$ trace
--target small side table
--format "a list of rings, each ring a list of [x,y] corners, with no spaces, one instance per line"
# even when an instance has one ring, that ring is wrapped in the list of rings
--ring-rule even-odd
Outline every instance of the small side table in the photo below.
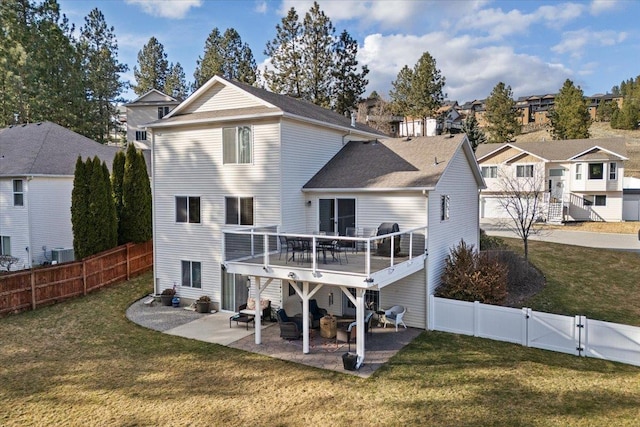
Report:
[[[320,333],[321,337],[326,338],[335,338],[337,331],[337,322],[335,317],[331,316],[325,316],[320,319]]]
[[[238,313],[230,317],[229,321],[230,329],[232,325],[231,322],[235,320],[237,326],[239,322],[240,323],[245,323],[247,331],[248,329],[248,325],[250,322],[254,322],[254,327],[255,325],[255,316],[251,315],[244,314]]]

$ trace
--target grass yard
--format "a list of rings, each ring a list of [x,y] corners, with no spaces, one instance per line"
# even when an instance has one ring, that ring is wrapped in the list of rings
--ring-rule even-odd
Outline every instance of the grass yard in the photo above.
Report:
[[[72,301],[31,312],[0,319],[0,426],[54,425],[91,426],[273,425],[278,426],[329,425],[333,426],[466,425],[588,426],[617,425],[637,425],[640,414],[640,368],[621,364],[526,348],[516,345],[443,333],[425,332],[368,380],[313,368],[215,345],[162,334],[131,324],[123,314],[130,303],[151,290],[151,275]],[[629,318],[639,325],[639,301],[619,287],[612,293],[610,285],[626,275],[638,277],[630,255],[532,242],[530,258],[546,271],[550,284],[536,301],[554,311],[572,310],[575,305],[585,314],[601,312],[603,317]],[[575,294],[589,283],[589,294],[574,302]],[[560,292],[561,287],[571,287],[570,291]],[[576,273],[576,265],[585,271]]]

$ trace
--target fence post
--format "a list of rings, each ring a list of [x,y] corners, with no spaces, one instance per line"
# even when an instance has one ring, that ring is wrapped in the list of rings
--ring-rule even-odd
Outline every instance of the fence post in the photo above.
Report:
[[[87,288],[86,269],[86,260],[83,259],[82,263],[82,267],[83,285],[83,295],[87,296]]]
[[[523,317],[522,318],[522,327],[521,331],[522,337],[522,343],[521,341],[522,346],[527,346],[528,348],[528,325],[529,321],[528,320],[531,316],[531,309],[529,308],[523,307],[522,310]]]
[[[575,326],[577,334],[577,344],[576,348],[578,356],[585,356],[585,347],[584,343],[586,342],[586,316],[576,315],[575,318]]]
[[[35,278],[35,272],[33,268],[32,267],[30,276],[31,292],[32,306],[32,310],[36,310],[36,299]]]
[[[428,307],[427,326],[428,330],[435,330],[435,297],[432,293],[428,297]]]
[[[130,280],[130,245],[131,244],[127,243],[126,248],[126,259],[127,257],[126,266],[126,277],[127,281]]]
[[[474,301],[474,305],[473,306],[474,310],[473,315],[473,331],[474,337],[478,337],[479,335],[479,331],[478,333],[479,328],[480,312],[480,305],[479,301]]]

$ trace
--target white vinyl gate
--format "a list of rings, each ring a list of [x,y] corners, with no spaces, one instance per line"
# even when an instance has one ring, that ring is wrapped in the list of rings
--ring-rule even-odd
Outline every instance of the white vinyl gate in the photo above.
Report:
[[[429,329],[434,330],[469,335],[520,344],[526,346],[582,356],[598,358],[640,366],[640,327],[631,326],[588,319],[584,316],[565,316],[534,311],[528,308],[519,309],[440,298],[430,295],[429,300]]]

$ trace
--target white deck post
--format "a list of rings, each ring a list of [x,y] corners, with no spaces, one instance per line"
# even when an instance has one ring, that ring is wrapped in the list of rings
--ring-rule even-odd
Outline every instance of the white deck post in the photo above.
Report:
[[[357,288],[356,291],[356,325],[357,329],[356,338],[357,368],[361,366],[364,361],[365,355],[365,326],[364,322],[365,306],[364,301],[365,289]]]
[[[261,344],[261,306],[260,302],[261,292],[261,288],[260,277],[256,276],[255,278],[256,298],[256,302],[254,322],[255,332],[255,344]]]
[[[303,284],[302,300],[303,308],[303,353],[308,355],[309,351],[309,331],[310,327],[309,322],[309,282],[305,281]]]

